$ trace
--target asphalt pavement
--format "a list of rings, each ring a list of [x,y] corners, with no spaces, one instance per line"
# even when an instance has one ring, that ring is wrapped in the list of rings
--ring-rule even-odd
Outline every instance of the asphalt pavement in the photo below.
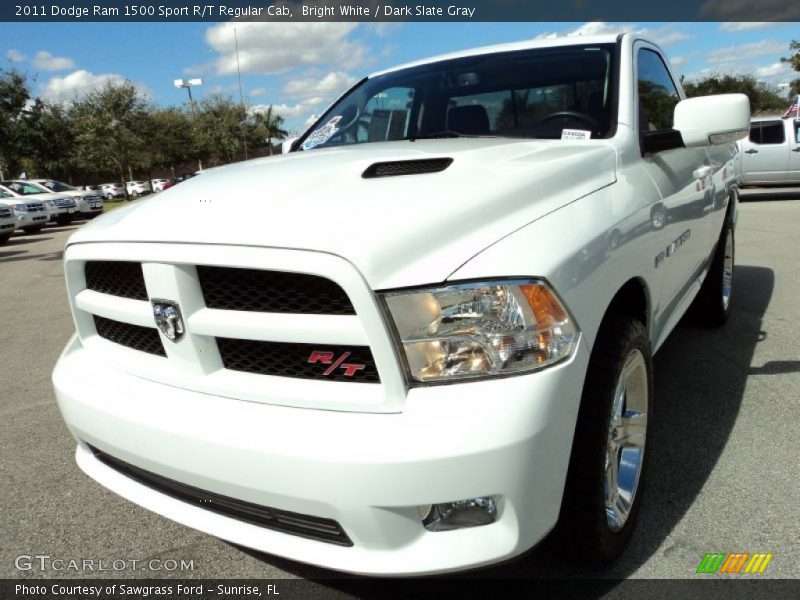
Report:
[[[800,425],[800,323],[798,319],[800,194],[793,199],[742,202],[738,229],[733,315],[727,327],[712,331],[683,321],[655,358],[656,396],[654,429],[649,444],[651,463],[638,530],[627,552],[612,567],[594,568],[571,564],[555,556],[545,544],[516,561],[470,574],[480,578],[692,578],[705,552],[767,552],[775,555],[762,577],[796,578],[800,561]],[[164,519],[110,493],[84,475],[73,462],[74,443],[58,412],[50,381],[52,367],[73,329],[65,294],[61,256],[66,239],[79,225],[46,228],[39,235],[16,234],[0,251],[0,482],[0,578],[104,577],[305,578],[320,580],[338,576],[332,572],[268,555],[245,550]],[[95,571],[53,570],[50,560],[94,560]],[[100,560],[108,567],[115,561],[138,561],[136,567],[98,571]],[[321,582],[318,596],[324,596],[326,587],[347,591],[344,583]],[[49,567],[41,570],[41,562],[17,557],[47,555]],[[172,561],[191,561],[191,568],[171,570]],[[155,559],[160,571],[140,566]]]

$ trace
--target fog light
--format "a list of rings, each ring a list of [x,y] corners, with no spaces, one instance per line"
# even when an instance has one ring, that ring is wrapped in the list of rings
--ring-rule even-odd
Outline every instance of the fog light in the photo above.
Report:
[[[496,520],[497,512],[496,501],[491,497],[481,497],[477,498],[446,503],[422,506],[418,508],[424,526],[431,531],[446,531],[455,529],[485,525],[492,523]]]

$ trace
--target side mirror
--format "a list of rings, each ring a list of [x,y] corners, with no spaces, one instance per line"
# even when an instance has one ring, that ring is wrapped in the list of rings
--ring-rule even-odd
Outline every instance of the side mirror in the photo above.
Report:
[[[722,94],[692,98],[680,101],[676,106],[674,112],[674,129],[680,133],[685,147],[697,147],[729,143],[748,136],[750,124],[750,106],[748,97],[743,94]]]
[[[293,137],[287,139],[282,142],[281,149],[282,154],[286,154],[286,153],[290,152],[293,144],[299,137]]]

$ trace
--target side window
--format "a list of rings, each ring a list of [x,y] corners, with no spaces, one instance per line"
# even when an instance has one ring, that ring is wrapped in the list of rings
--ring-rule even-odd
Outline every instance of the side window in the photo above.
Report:
[[[637,58],[639,106],[639,123],[641,131],[668,129],[673,127],[674,109],[680,98],[676,88],[662,59],[656,52],[646,49],[640,49]]]
[[[361,120],[357,135],[358,141],[363,142],[370,142],[396,140],[408,136],[410,114],[414,99],[414,88],[394,87],[382,91],[368,100],[364,108],[364,114]]]
[[[760,122],[760,136],[758,141],[753,140],[754,143],[763,144],[782,144],[785,140],[784,123],[781,121]]]
[[[796,121],[795,120],[794,126],[795,138],[795,142],[800,145],[800,122]]]
[[[752,122],[750,128],[749,141],[755,144],[761,144],[761,122]]]

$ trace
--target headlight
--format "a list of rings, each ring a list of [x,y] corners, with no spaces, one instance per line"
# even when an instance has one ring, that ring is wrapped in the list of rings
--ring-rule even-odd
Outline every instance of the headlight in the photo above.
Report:
[[[16,205],[15,210],[17,211],[15,212],[21,213],[28,212],[27,209],[28,208],[24,205]]]
[[[567,311],[545,282],[538,280],[503,280],[460,284],[442,287],[391,292],[382,294],[403,348],[411,377],[418,382],[446,381],[527,372],[551,365],[570,356],[576,346],[579,332]]]

